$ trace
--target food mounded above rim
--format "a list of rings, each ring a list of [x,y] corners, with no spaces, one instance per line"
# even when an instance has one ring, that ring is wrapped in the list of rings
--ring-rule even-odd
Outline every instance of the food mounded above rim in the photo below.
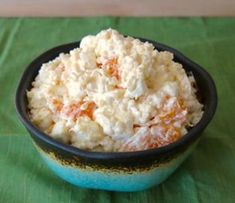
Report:
[[[32,88],[27,92],[28,104],[31,121],[41,130],[53,138],[82,149],[93,151],[137,151],[160,147],[171,143],[179,139],[187,133],[187,129],[197,124],[203,115],[202,106],[196,96],[197,89],[195,79],[191,73],[186,73],[181,64],[174,62],[172,53],[165,51],[158,52],[150,42],[141,42],[138,38],[126,37],[112,29],[102,31],[94,36],[88,35],[81,40],[80,47],[72,50],[68,53],[61,53],[57,58],[42,65],[39,73],[32,84]]]

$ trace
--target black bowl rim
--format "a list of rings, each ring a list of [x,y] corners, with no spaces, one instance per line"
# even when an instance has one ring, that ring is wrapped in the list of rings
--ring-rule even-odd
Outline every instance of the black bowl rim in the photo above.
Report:
[[[26,90],[23,90],[22,87],[26,78],[28,74],[34,66],[36,64],[43,58],[48,55],[52,55],[56,51],[64,48],[68,46],[74,47],[74,45],[80,45],[80,41],[63,44],[55,47],[43,53],[36,58],[29,64],[25,70],[22,75],[16,91],[15,103],[16,109],[18,116],[27,129],[31,132],[31,136],[35,136],[42,141],[54,147],[77,156],[90,159],[102,160],[115,159],[121,159],[142,157],[151,156],[160,156],[164,154],[169,153],[186,145],[191,141],[200,137],[201,133],[206,127],[212,119],[215,113],[217,105],[217,93],[215,84],[212,78],[207,71],[197,64],[185,56],[177,50],[161,43],[154,41],[138,37],[134,37],[144,42],[151,42],[158,51],[158,49],[172,52],[179,59],[187,62],[191,68],[195,69],[207,82],[210,91],[208,93],[211,100],[200,121],[186,134],[180,139],[170,144],[158,148],[145,150],[141,151],[127,152],[96,152],[83,150],[63,143],[56,140],[52,138],[33,125],[27,116],[27,113],[23,110],[20,102],[20,98],[24,96]]]

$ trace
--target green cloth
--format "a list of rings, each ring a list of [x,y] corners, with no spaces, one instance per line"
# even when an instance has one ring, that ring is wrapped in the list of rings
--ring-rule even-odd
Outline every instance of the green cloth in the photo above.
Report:
[[[92,202],[104,203],[109,202],[197,202],[235,202],[235,141],[234,137],[235,101],[235,18],[140,18],[106,17],[93,17],[91,18],[52,18],[0,19],[0,203],[44,203],[51,202],[55,203]],[[43,162],[34,148],[28,134],[16,116],[14,105],[15,90],[21,75],[26,66],[37,56],[48,49],[61,44],[80,40],[84,36],[88,34],[94,34],[101,30],[110,27],[114,28],[127,35],[137,36],[159,41],[177,49],[202,66],[211,74],[217,85],[219,101],[217,112],[212,122],[203,134],[202,138],[197,148],[172,176],[162,184],[145,191],[133,193],[122,193],[83,189],[69,184],[54,175]]]

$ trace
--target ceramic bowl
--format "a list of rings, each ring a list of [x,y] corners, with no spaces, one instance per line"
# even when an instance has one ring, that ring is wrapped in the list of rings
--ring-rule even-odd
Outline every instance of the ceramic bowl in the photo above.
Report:
[[[58,56],[62,52],[66,53],[79,46],[80,42],[76,42],[59,46],[44,53],[35,59],[26,69],[21,78],[16,94],[16,108],[20,119],[30,134],[36,148],[50,169],[61,178],[71,183],[80,187],[109,190],[114,191],[137,191],[146,189],[155,185],[159,184],[168,178],[188,156],[196,145],[203,131],[211,120],[215,112],[217,103],[217,95],[215,85],[210,75],[202,68],[176,50],[167,46],[150,40],[140,39],[142,41],[148,41],[154,45],[159,51],[167,50],[174,54],[174,61],[181,63],[186,72],[192,72],[196,80],[198,87],[201,100],[204,105],[204,113],[202,118],[199,123],[190,130],[187,134],[177,141],[164,147],[142,151],[130,152],[91,152],[79,149],[62,143],[53,139],[39,129],[30,121],[28,113],[27,104],[26,91],[30,89],[32,81],[34,80],[42,64],[51,60]]]

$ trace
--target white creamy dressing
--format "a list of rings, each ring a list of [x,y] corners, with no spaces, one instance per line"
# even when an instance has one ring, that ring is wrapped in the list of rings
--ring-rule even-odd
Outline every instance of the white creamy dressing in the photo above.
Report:
[[[33,83],[33,88],[27,92],[31,120],[42,130],[54,138],[82,149],[94,151],[129,151],[142,150],[165,145],[171,143],[187,133],[186,127],[195,125],[200,119],[202,115],[202,106],[198,101],[195,95],[196,90],[191,86],[194,81],[193,76],[188,77],[181,64],[174,62],[172,53],[166,51],[162,52],[157,51],[152,44],[119,34],[116,30],[108,29],[101,32],[94,36],[89,35],[83,38],[79,48],[73,49],[67,54],[62,53],[55,59],[42,65],[38,75]]]

